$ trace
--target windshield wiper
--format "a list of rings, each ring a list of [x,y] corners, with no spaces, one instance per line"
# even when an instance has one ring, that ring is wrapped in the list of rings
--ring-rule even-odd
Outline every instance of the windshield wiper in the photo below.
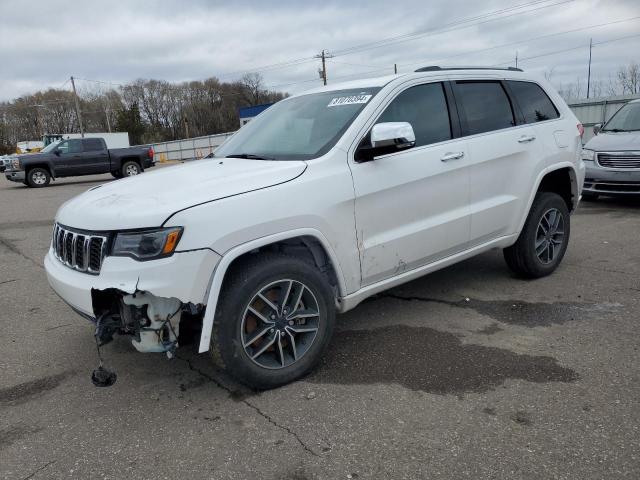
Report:
[[[627,132],[630,130],[615,128],[613,129],[608,129],[602,130],[600,131],[609,132],[619,133],[622,132]]]
[[[240,154],[234,154],[228,155],[224,158],[240,158],[245,159],[264,160],[274,160],[274,158],[258,155],[252,154],[242,153]]]

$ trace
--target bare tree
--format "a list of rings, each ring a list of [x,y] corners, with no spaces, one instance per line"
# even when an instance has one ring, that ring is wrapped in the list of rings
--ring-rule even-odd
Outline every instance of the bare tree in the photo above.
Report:
[[[635,94],[640,93],[640,64],[632,62],[625,67],[620,67],[617,73],[617,79],[623,94]]]

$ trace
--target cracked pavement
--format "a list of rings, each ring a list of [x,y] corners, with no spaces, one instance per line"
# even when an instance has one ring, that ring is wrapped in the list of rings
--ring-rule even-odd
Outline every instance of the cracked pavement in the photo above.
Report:
[[[215,368],[207,354],[197,355],[190,346],[179,349],[177,359],[136,352],[124,336],[104,348],[106,363],[118,372],[118,380],[112,388],[96,389],[89,378],[97,360],[91,325],[71,311],[48,287],[42,266],[56,209],[67,199],[111,177],[100,176],[55,181],[50,188],[35,190],[0,181],[0,352],[0,479],[100,478],[287,479],[382,478],[636,479],[640,477],[640,362],[638,332],[640,305],[640,200],[584,202],[572,220],[572,238],[565,261],[553,276],[533,282],[513,278],[496,250],[366,300],[353,311],[339,317],[335,337],[319,368],[305,379],[276,390],[259,393],[241,387]]]

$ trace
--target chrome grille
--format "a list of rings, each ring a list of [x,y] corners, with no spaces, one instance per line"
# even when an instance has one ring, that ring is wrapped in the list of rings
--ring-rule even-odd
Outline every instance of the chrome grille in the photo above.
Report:
[[[602,152],[597,154],[597,160],[599,165],[604,168],[623,169],[640,169],[640,152]]]
[[[67,266],[76,270],[93,274],[99,274],[106,251],[108,237],[103,235],[89,232],[85,232],[73,231],[60,225],[56,224],[53,231],[52,246],[55,257]]]

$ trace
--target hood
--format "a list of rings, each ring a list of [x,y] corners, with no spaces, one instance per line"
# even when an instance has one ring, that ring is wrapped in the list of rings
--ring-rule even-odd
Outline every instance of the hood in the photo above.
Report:
[[[601,132],[588,141],[584,148],[599,151],[626,151],[633,150],[640,151],[640,132],[636,131],[634,132],[625,132],[613,133]]]
[[[36,152],[32,153],[26,153],[14,154],[10,156],[16,157],[20,159],[27,159],[34,158],[40,156],[42,156],[41,152]]]
[[[144,228],[160,226],[172,213],[200,204],[268,187],[289,181],[301,175],[307,167],[304,161],[268,161],[231,158],[227,159],[213,158],[170,167],[161,167],[134,177],[114,181],[95,187],[63,204],[56,215],[56,221],[66,226],[95,231]]]

